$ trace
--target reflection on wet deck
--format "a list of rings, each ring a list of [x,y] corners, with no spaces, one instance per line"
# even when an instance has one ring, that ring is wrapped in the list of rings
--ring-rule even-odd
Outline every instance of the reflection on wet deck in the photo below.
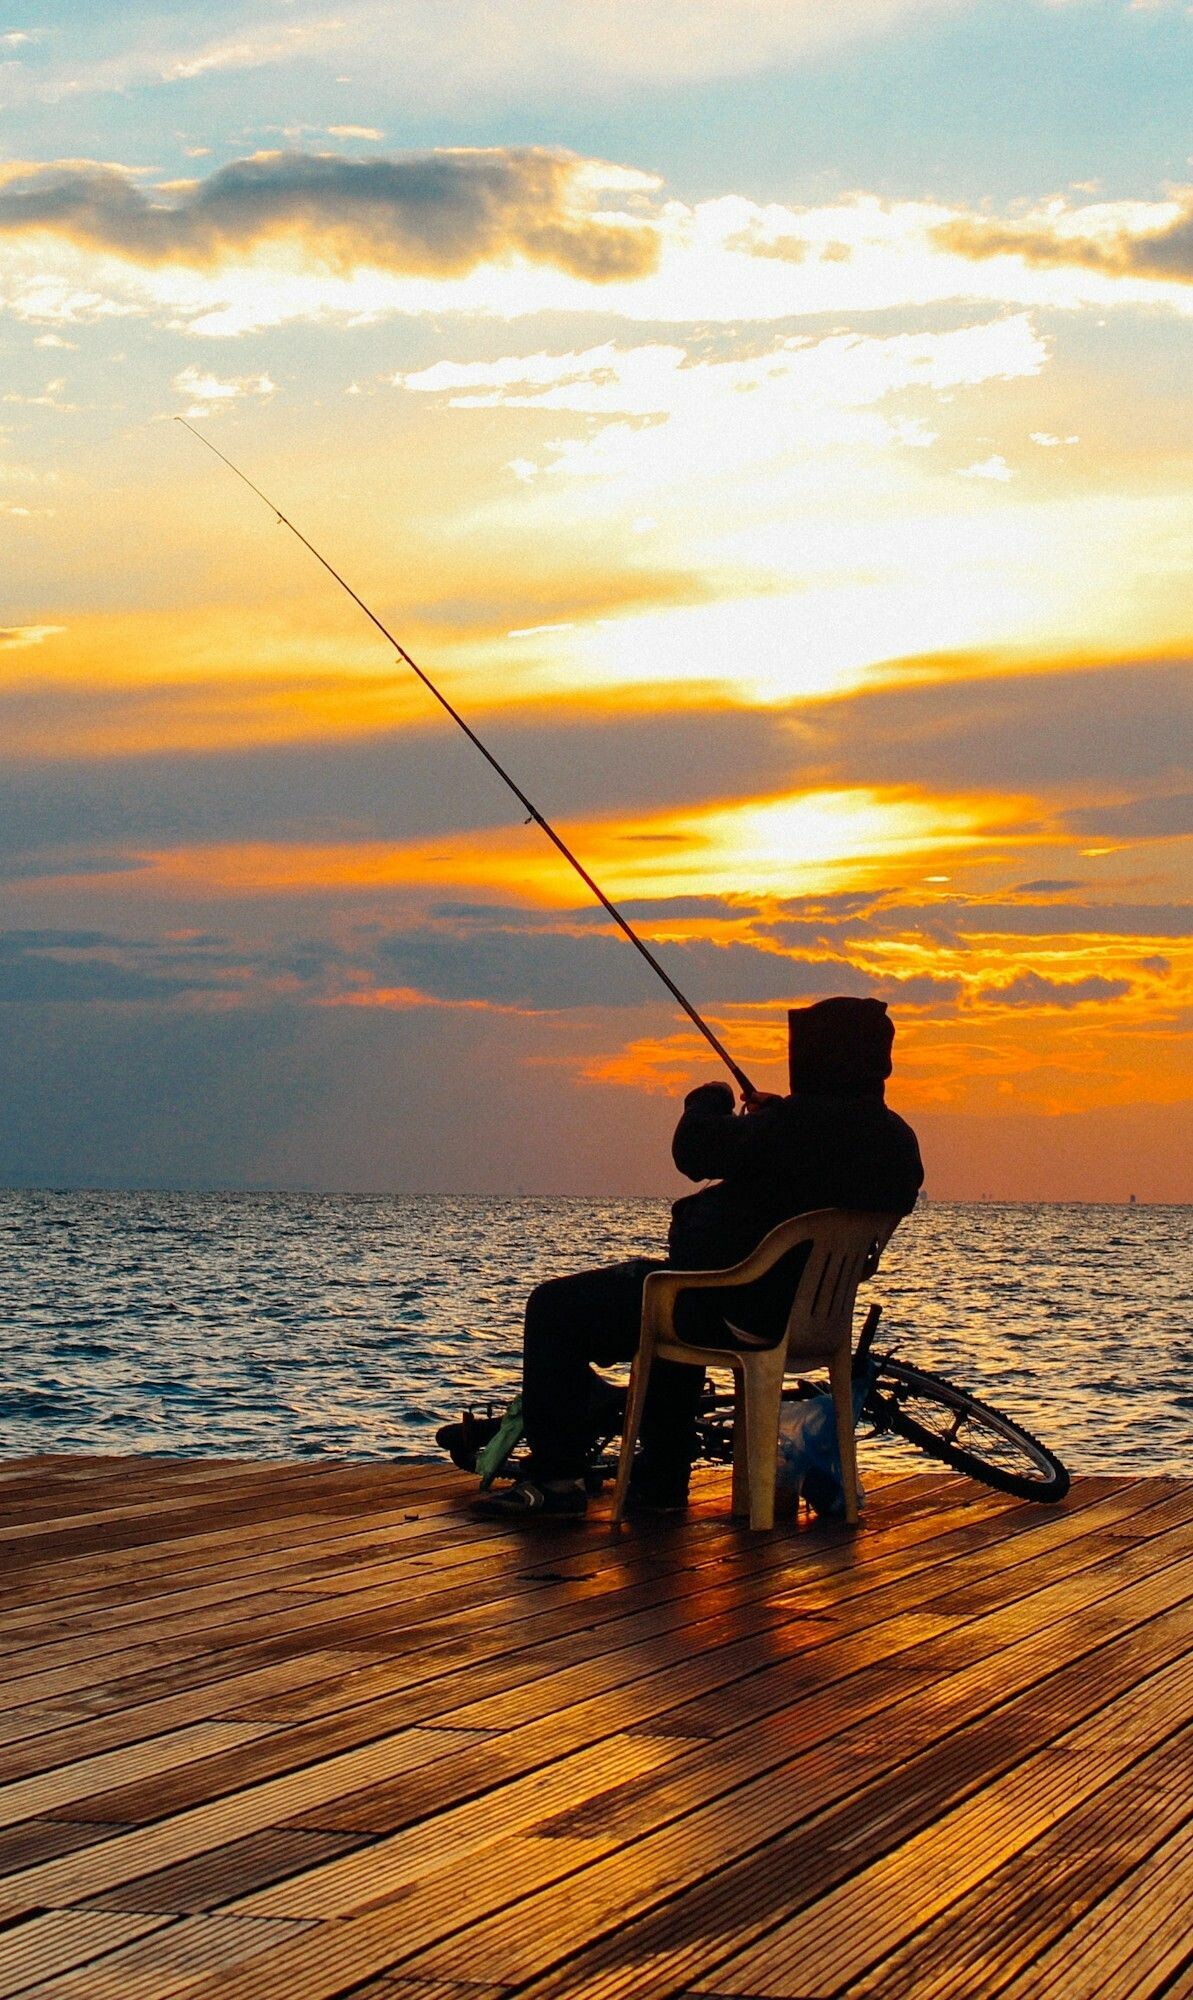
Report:
[[[613,1543],[600,1508],[585,1527],[514,1531],[466,1516],[467,1479],[439,1467],[55,1458],[10,1462],[0,1475],[4,1663],[0,1737],[0,1994],[59,2000],[332,2000],[474,2000],[718,1995],[895,2000],[895,1996],[1187,1996],[1193,1993],[1187,1906],[1193,1891],[1193,1480],[1079,1478],[1062,1509],[1031,1508],[949,1476],[917,1475],[873,1486],[862,1532],[791,1522],[757,1537],[727,1519],[727,1481],[710,1474],[689,1519],[640,1526]]]

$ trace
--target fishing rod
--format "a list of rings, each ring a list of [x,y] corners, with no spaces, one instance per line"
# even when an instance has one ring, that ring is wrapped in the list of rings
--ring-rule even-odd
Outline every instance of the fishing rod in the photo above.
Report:
[[[746,1097],[755,1096],[753,1084],[641,938],[538,808],[436,685],[342,575],[275,503],[225,454],[181,415],[174,418],[227,466],[274,514],[278,523],[287,527],[352,599],[406,665],[473,744],[526,811],[661,980],[686,1015],[724,1063]]]

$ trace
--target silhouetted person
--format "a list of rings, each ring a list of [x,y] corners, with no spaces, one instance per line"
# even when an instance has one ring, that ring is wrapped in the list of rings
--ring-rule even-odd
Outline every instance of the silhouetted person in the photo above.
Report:
[[[689,1093],[671,1145],[675,1166],[690,1179],[715,1183],[674,1203],[666,1259],[644,1258],[543,1283],[531,1294],[525,1314],[522,1415],[532,1460],[514,1487],[479,1498],[476,1508],[506,1517],[580,1516],[587,1506],[582,1473],[592,1432],[594,1400],[609,1393],[590,1367],[629,1361],[639,1344],[643,1279],[656,1268],[719,1269],[739,1263],[778,1223],[808,1210],[833,1207],[906,1214],[913,1206],[924,1176],[915,1134],[883,1101],[895,1030],[881,1001],[838,997],[788,1011],[790,1096],[754,1093],[735,1114],[732,1088],[722,1081],[701,1085]],[[643,1511],[668,1511],[686,1504],[695,1422],[703,1380],[701,1369],[657,1361],[653,1368],[642,1431],[643,1449],[634,1469],[630,1503]],[[676,1326],[685,1339],[731,1345],[727,1320],[753,1344],[780,1338],[807,1249],[801,1245],[756,1284],[714,1294],[696,1291],[680,1296]]]

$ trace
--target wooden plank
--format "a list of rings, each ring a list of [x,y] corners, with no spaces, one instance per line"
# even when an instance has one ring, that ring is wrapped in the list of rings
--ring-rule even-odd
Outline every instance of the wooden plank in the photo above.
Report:
[[[49,1682],[59,1693],[0,1712],[0,1808],[31,1813],[0,1837],[0,1944],[49,1916],[136,1919],[159,1927],[35,1969],[39,2000],[457,2000],[647,2000],[685,1993],[801,1992],[800,1925],[832,1937],[815,1992],[863,2000],[953,2000],[942,1951],[950,1925],[985,2000],[1065,1948],[1073,1979],[1117,1978],[1108,2000],[1181,1999],[1177,1921],[1193,1884],[1180,1815],[1193,1758],[1193,1484],[1079,1480],[1065,1509],[1035,1511],[943,1475],[894,1481],[859,1535],[822,1527],[751,1538],[727,1519],[720,1474],[685,1522],[651,1526],[614,1545],[600,1524],[528,1538],[460,1515],[461,1480],[390,1467],[302,1468],[265,1495],[274,1468],[249,1467],[169,1488],[169,1467],[140,1469],[129,1485],[110,1464],[25,1476],[10,1489],[37,1583],[0,1621],[17,1650],[2,1697]],[[1160,1911],[1150,1958],[1130,1949],[1131,1885]],[[230,1724],[268,1733],[221,1748],[206,1726]],[[67,1555],[60,1522],[69,1515],[89,1547]],[[1107,1869],[1103,1849],[1124,1814],[1130,1831]],[[74,1689],[51,1680],[78,1668],[95,1679]],[[181,1503],[153,1525],[155,1492]],[[1086,2000],[1065,1973],[1046,1988]],[[899,1895],[909,1871],[928,1903]],[[87,1609],[103,1621],[88,1653]]]
[[[756,1721],[761,1701],[778,1707],[802,1681],[807,1651],[831,1643],[840,1632],[859,1632],[854,1652],[855,1670],[876,1658],[914,1645],[949,1626],[975,1626],[981,1621],[913,1607],[904,1612],[895,1596],[871,1615],[843,1608],[835,1623],[805,1625],[765,1604],[738,1615],[709,1621],[703,1633],[691,1626],[660,1638],[641,1652],[635,1647],[559,1669],[551,1676],[550,1701],[554,1709],[570,1707],[638,1681],[668,1676],[671,1710],[701,1700],[700,1733],[736,1727],[741,1719],[742,1678],[765,1675],[748,1689],[751,1712]],[[542,1713],[544,1691],[537,1686],[538,1674],[520,1674],[514,1686],[460,1701],[460,1693],[473,1693],[468,1673],[415,1688],[393,1711],[411,1724],[443,1716],[450,1701],[456,1726],[503,1730],[517,1727]],[[1000,1611],[1005,1637],[1065,1614],[1070,1604],[1083,1603],[1113,1587],[1106,1564],[1090,1578],[1082,1571],[1053,1585],[1048,1593],[1037,1591],[1016,1610]],[[1115,1560],[1117,1577],[1124,1582],[1155,1567],[1149,1550],[1128,1550]],[[1007,1590],[1014,1596],[1017,1588],[1012,1571]]]
[[[848,2000],[947,2000],[959,1990],[981,1991],[984,2000],[995,2000],[1025,1968],[1035,1968],[1044,1951],[1067,1945],[1072,1929],[1136,1871],[1168,1838],[1186,1828],[1193,1789],[1193,1732],[1187,1730],[1144,1757],[1036,1841],[1023,1848],[990,1879],[960,1899],[847,1990]],[[1069,1990],[1067,1977],[1050,1980],[1053,1990]]]
[[[379,1507],[373,1495],[366,1523],[289,1506],[256,1522],[174,1536],[127,1550],[44,1566],[22,1566],[23,1590],[7,1588],[8,1610],[0,1615],[0,1633],[11,1643],[44,1626],[48,1593],[56,1599],[56,1616],[65,1630],[78,1629],[82,1620],[116,1623],[122,1603],[134,1604],[140,1596],[181,1595],[223,1579],[272,1577],[280,1570],[318,1577],[321,1566],[357,1565],[362,1552],[379,1563],[405,1548],[411,1553],[471,1534],[473,1543],[501,1533],[500,1524],[482,1524],[462,1517],[457,1494],[430,1500],[407,1495],[398,1506]],[[188,1560],[182,1567],[177,1558],[184,1552]],[[284,1547],[278,1532],[284,1520]]]
[[[291,1736],[271,1738],[236,1760],[226,1760],[222,1769],[214,1759],[202,1774],[194,1771],[194,1780],[182,1780],[182,1793],[172,1789],[172,1801],[177,1806],[209,1795],[228,1778],[234,1782],[242,1782],[242,1769],[268,1775],[282,1767],[285,1746],[292,1743],[297,1756],[306,1756],[313,1735],[309,1732],[295,1732]],[[373,1702],[371,1712],[333,1727],[327,1742],[333,1749],[379,1734],[404,1720],[389,1702]],[[128,1788],[92,1804],[88,1810],[117,1818],[142,1818],[162,1813],[162,1801],[155,1787],[139,1792],[134,1788]],[[547,1592],[556,1604],[568,1602],[568,1589]],[[364,1671],[349,1677],[361,1683],[360,1690],[364,1695],[369,1676]],[[256,1714],[255,1708],[244,1708],[235,1714]],[[405,1678],[419,1678],[415,1671]]]
[[[949,1720],[948,1697],[953,1690],[963,1702],[976,1703],[1012,1686],[1016,1657],[1028,1675],[1055,1666],[1056,1643],[1049,1632],[1033,1634],[1017,1653],[1009,1652],[1001,1625],[994,1621],[967,1631],[965,1660],[945,1651],[942,1641],[909,1652],[893,1625],[886,1629],[888,1656],[870,1642],[866,1674],[857,1674],[857,1648],[849,1638],[830,1638],[821,1651],[805,1656],[795,1683],[784,1690],[788,1710],[757,1695],[738,1707],[738,1724],[755,1730],[759,1715],[769,1712],[789,1731],[794,1721],[803,1729],[802,1743],[812,1744],[914,1695],[920,1711],[942,1730]],[[318,1816],[339,1826],[394,1830],[590,1740],[619,1724],[676,1734],[671,1725],[668,1703],[683,1699],[687,1690],[671,1675],[660,1685],[646,1678],[611,1696],[593,1699],[560,1715],[545,1715],[474,1753],[467,1752],[400,1787],[374,1786],[358,1799],[348,1798]],[[1120,1594],[1103,1610],[1088,1592],[1080,1632],[1071,1639],[1069,1657],[1080,1656],[1140,1619],[1150,1617],[1163,1602],[1151,1577]],[[788,1735],[776,1738],[775,1763],[792,1744]],[[943,1683],[942,1700],[932,1694]]]
[[[381,1914],[345,1920],[371,1958],[360,1970],[382,1969],[413,1949],[420,1929],[453,1939],[441,1953],[431,1951],[411,1970],[459,1979],[480,1962],[502,1979],[523,1977],[526,1965],[519,1963],[516,1972],[491,1953],[544,1949],[544,1938],[584,1937],[588,1912],[585,1877],[574,1874],[586,1858],[584,1841],[556,1840],[554,1854],[543,1854],[553,1843],[532,1837],[507,1843],[487,1868],[461,1880],[452,1873],[424,1879],[424,1894],[403,1896],[388,1934]],[[685,1827],[667,1829],[667,1881],[673,1887],[676,1850],[687,1854],[698,1876],[708,1873],[712,1857],[722,1855],[738,1800],[722,1800],[692,1817],[702,1822],[693,1838]],[[613,1926],[632,1905],[641,1870],[640,1851],[616,1857],[618,1881],[605,1918]],[[751,1833],[764,1832],[767,1807],[783,1827],[791,1819],[792,1797],[802,1795],[798,1779],[789,1787],[765,1786],[761,1827],[755,1822]],[[526,1891],[546,1877],[568,1877],[551,1895],[552,1909],[540,1925],[535,1909],[525,1902]],[[485,1901],[520,1899],[507,1917],[459,1930]],[[306,1973],[302,1992],[332,1993],[336,1988],[310,1984],[314,1974]],[[1013,1764],[1019,1754],[1016,1744],[1003,1745],[1003,1753]],[[850,1790],[857,1786],[857,1763],[845,1776]],[[288,1980],[292,1967],[287,1957],[275,1969]],[[1188,1696],[1193,1703],[1193,1675]]]
[[[1143,1748],[1160,1742],[1193,1717],[1193,1659],[1181,1659],[1106,1706],[1091,1721],[1060,1736],[920,1832],[866,1864],[848,1880],[724,1964],[707,1982],[707,1990],[750,1996],[781,1996],[798,1992],[803,2000],[826,2000],[895,1949],[911,1934],[1129,1766]],[[706,1991],[706,1981],[696,1980],[695,1991]]]
[[[219,1914],[202,1914],[171,1923],[167,1920],[149,1937],[120,1949],[84,1967],[48,1978],[24,1990],[30,2000],[165,2000],[168,1995],[201,1987],[226,1969],[236,1972],[275,1948],[280,1938],[293,1940],[302,1926],[227,1918]]]
[[[441,1641],[441,1658],[451,1659],[467,1633],[479,1633],[468,1649],[470,1675],[479,1659],[533,1645],[537,1654],[547,1640],[571,1636],[579,1629],[592,1638],[575,1656],[600,1648],[609,1652],[690,1620],[688,1601],[697,1599],[706,1618],[763,1599],[781,1609],[786,1619],[819,1606],[835,1605],[908,1574],[909,1566],[923,1565],[922,1553],[879,1556],[873,1545],[850,1557],[838,1547],[795,1563],[781,1542],[755,1554],[739,1542],[731,1554],[716,1559],[716,1582],[705,1581],[703,1560],[678,1574],[638,1583],[607,1578],[598,1601],[588,1594],[580,1604],[573,1590],[539,1600],[536,1609],[517,1604],[511,1617],[497,1618],[484,1609],[454,1619],[450,1640]],[[1004,1579],[1010,1567],[1000,1538],[1021,1535],[1024,1542],[1033,1541],[1019,1519],[1023,1510],[1014,1509],[981,1523],[946,1532],[956,1514],[947,1512],[938,1523],[936,1561],[942,1575],[926,1574],[915,1590],[919,1600],[939,1595],[943,1577],[955,1576],[958,1582],[995,1572]],[[336,1690],[326,1685],[235,1711],[247,1719],[292,1720],[330,1710]],[[1109,1501],[1086,1522],[1077,1514],[1053,1518],[1036,1533],[1048,1536],[1047,1546],[1055,1549],[1125,1516],[1127,1500]],[[356,1699],[393,1691],[418,1677],[408,1671],[411,1660],[434,1666],[435,1652],[404,1657],[351,1678]],[[813,1564],[823,1583],[803,1581],[797,1590],[785,1591],[774,1571],[793,1567],[807,1577]],[[1103,1558],[1104,1548],[1069,1552],[1062,1566],[1071,1571]],[[974,1550],[976,1535],[981,1538],[980,1552],[955,1569],[954,1549]],[[1031,1551],[1016,1549],[1016,1561],[1026,1562]],[[1024,1577],[1024,1588],[1035,1587],[1035,1574]],[[1185,1504],[1193,1519],[1193,1495]],[[903,1607],[912,1601],[904,1585]]]
[[[484,1983],[431,1980],[410,1980],[400,1977],[385,1976],[353,1990],[352,2000],[504,2000],[513,1992],[510,1988]]]
[[[304,1872],[333,1857],[359,1847],[365,1836],[315,1832],[271,1826],[141,1877],[95,1898],[93,1907],[192,1915],[230,1902],[293,1874]]]
[[[278,1555],[278,1517],[276,1512],[264,1520],[169,1536],[129,1550],[101,1552],[44,1564],[24,1563],[5,1580],[7,1610],[0,1614],[0,1635],[22,1630],[31,1619],[36,1625],[51,1594],[64,1620],[105,1605],[118,1608],[122,1595],[134,1600],[138,1592],[177,1591],[190,1587],[195,1575],[230,1574],[265,1566]],[[459,1492],[443,1495],[404,1494],[396,1503],[379,1508],[375,1494],[370,1500],[367,1527],[347,1524],[340,1513],[328,1514],[295,1505],[285,1512],[287,1547],[315,1553],[321,1548],[334,1550],[367,1536],[413,1539],[436,1531],[444,1519],[451,1520],[459,1508]]]
[[[916,1827],[931,1826],[946,1803],[982,1788],[992,1774],[1017,1766],[1028,1747],[1079,1716],[1100,1720],[1116,1687],[1130,1687],[1160,1661],[1184,1662],[1188,1648],[1188,1618],[1179,1611],[1104,1646],[1092,1659],[1077,1657],[1058,1669],[1055,1646],[1041,1659],[1041,1637],[1021,1642],[1021,1653],[1035,1656],[1035,1677],[1010,1708],[999,1704],[967,1721],[972,1692],[958,1676],[953,1741],[942,1744],[949,1718],[912,1691],[904,1715],[887,1708],[835,1745],[808,1748],[784,1769],[728,1801],[705,1806],[677,1828],[666,1823],[666,1799],[627,1815],[611,1800],[606,1820],[631,1844],[592,1871],[583,1891],[544,1905],[543,1932],[579,1939],[575,1963],[529,1988],[536,1996],[668,1994],[744,1943],[767,1933],[792,1909],[803,1909],[862,1865],[864,1845],[892,1844]],[[996,1672],[1005,1664],[1012,1688],[1016,1680],[1014,1652],[993,1661]]]
[[[156,1784],[170,1770],[240,1746],[263,1733],[262,1727],[221,1722],[205,1722],[51,1770],[0,1788],[0,1827],[5,1827],[109,1790],[117,1783],[149,1775]]]
[[[1036,1960],[1029,1987],[1022,1972],[1003,1989],[1007,2000],[1022,2000],[1048,1990],[1065,1993],[1067,2000],[1149,2000],[1172,1992],[1172,1979],[1190,1970],[1193,1952],[1189,1902],[1193,1870],[1193,1824],[1187,1819],[1092,1909],[1086,1912],[1049,1951]]]
[[[240,1914],[301,1916],[322,1919],[338,1917],[387,1899],[408,1885],[447,1870],[453,1874],[459,1863],[493,1846],[519,1842],[526,1828],[539,1828],[549,1817],[590,1804],[597,1806],[628,1781],[658,1772],[682,1754],[682,1745],[623,1734],[604,1737],[597,1744],[385,1840],[376,1840],[359,1852],[304,1872],[274,1887],[235,1900],[229,1907]],[[562,1842],[572,1853],[579,1843]],[[579,1840],[591,1838],[587,1824]]]
[[[46,1818],[27,1820],[4,1830],[0,1835],[0,1878],[17,1871],[88,1845],[96,1840],[110,1838],[115,1830],[111,1822],[95,1823]]]
[[[328,1513],[350,1513],[368,1491],[369,1482],[358,1476],[351,1487],[324,1477],[322,1493],[317,1491],[315,1475],[281,1465],[269,1481],[254,1480],[252,1467],[246,1472],[236,1501],[230,1505],[227,1496],[185,1495],[152,1503],[133,1501],[55,1520],[51,1525],[40,1521],[19,1523],[0,1533],[0,1568],[18,1562],[52,1563],[111,1552],[152,1546],[163,1538],[163,1524],[177,1536],[200,1532],[208,1526],[226,1533],[230,1525],[278,1518],[295,1492],[320,1499]]]
[[[166,1553],[146,1557],[143,1551],[133,1551],[134,1557],[141,1557],[130,1567],[129,1558],[108,1558],[103,1569],[119,1575],[121,1589],[128,1591],[149,1571],[169,1578],[178,1585],[178,1554],[186,1554],[188,1570],[194,1570],[212,1542],[218,1543],[221,1551],[230,1546],[241,1547],[245,1534],[224,1532],[216,1535],[192,1536],[175,1543],[155,1545],[159,1552],[164,1548]],[[563,1567],[569,1573],[576,1567],[574,1559],[578,1541],[582,1547],[582,1560],[586,1569],[596,1572],[604,1565],[611,1566],[618,1560],[640,1562],[645,1570],[651,1568],[657,1573],[666,1575],[674,1566],[666,1553],[661,1561],[659,1545],[648,1536],[641,1537],[636,1545],[624,1545],[621,1550],[610,1549],[599,1522],[593,1524],[587,1537],[572,1536]],[[458,1490],[449,1512],[456,1510],[456,1518],[448,1530],[439,1529],[455,1542],[465,1538],[477,1555],[473,1567],[483,1570],[486,1551],[483,1544],[501,1539],[502,1531],[458,1516],[460,1494]],[[462,1601],[469,1604],[510,1593],[508,1578],[492,1583],[488,1590],[473,1577],[466,1578]],[[937,1482],[911,1482],[917,1498],[911,1503],[923,1510],[937,1484],[953,1491],[965,1491],[964,1483],[953,1477]],[[270,1521],[262,1531],[271,1552],[267,1559],[276,1567],[277,1557],[278,1523]],[[405,1570],[388,1567],[381,1581],[389,1588],[397,1584],[409,1585],[412,1577]],[[532,1554],[518,1533],[509,1538],[506,1530],[505,1548],[517,1555]],[[741,1542],[740,1530],[734,1530],[727,1521],[707,1524],[710,1529]],[[402,1527],[394,1529],[394,1539],[401,1539],[402,1533],[415,1534],[415,1524],[405,1519]],[[884,1529],[901,1514],[897,1498],[884,1519]],[[51,1574],[49,1589],[61,1590],[61,1566]],[[320,1522],[323,1532],[330,1535],[339,1533],[341,1524]],[[20,1614],[23,1632],[27,1631],[29,1609],[28,1605]],[[286,1532],[288,1536],[295,1530],[294,1517],[287,1516]],[[384,1514],[373,1517],[373,1526],[394,1518]],[[359,1570],[351,1572],[353,1587],[359,1587],[361,1580]],[[88,1594],[81,1602],[89,1606],[95,1599]],[[432,1540],[428,1545],[433,1552],[439,1544]],[[406,1590],[407,1600],[419,1594]],[[118,1559],[123,1566],[118,1572],[114,1567]],[[90,1578],[94,1568],[87,1568],[85,1575]],[[442,1591],[445,1584],[440,1580],[437,1587]],[[308,1543],[313,1533],[305,1531]],[[228,1574],[226,1563],[220,1573]],[[262,1562],[258,1559],[254,1566],[259,1569]],[[39,1606],[44,1591],[38,1593]],[[708,1559],[714,1559],[711,1547]],[[108,1600],[113,1602],[109,1588]],[[411,1553],[420,1553],[416,1547]],[[424,1612],[415,1617],[428,1615]]]
[[[198,1721],[228,1718],[221,1713],[241,1697],[262,1694],[271,1689],[338,1674],[355,1664],[368,1664],[366,1655],[316,1650],[262,1667],[227,1661],[223,1673],[213,1668],[210,1677],[186,1692],[94,1714],[87,1712],[59,1724],[52,1709],[33,1718],[42,1725],[26,1740],[14,1741],[0,1751],[0,1780],[12,1781]]]
[[[108,1912],[96,1910],[49,1911],[0,1933],[0,1996],[8,1996],[92,1960],[162,1926],[168,1920],[148,1914]]]
[[[358,1787],[364,1776],[375,1771],[393,1775],[451,1753],[461,1740],[453,1731],[413,1730],[338,1756],[176,1816],[161,1824],[144,1827],[11,1875],[0,1887],[0,1917],[19,1915],[36,1907],[74,1903],[273,1824],[311,1805]]]
[[[278,1522],[270,1522],[256,1538],[234,1537],[235,1553],[218,1561],[179,1564],[176,1554],[163,1564],[139,1565],[133,1573],[61,1600],[55,1598],[52,1611],[41,1598],[0,1615],[0,1636],[9,1655],[84,1633],[126,1635],[131,1629],[160,1624],[212,1607],[244,1602],[265,1592],[315,1587],[326,1578],[329,1590],[355,1575],[358,1566],[388,1559],[403,1541],[432,1549],[446,1534],[462,1532],[459,1527],[446,1529],[421,1515],[414,1520],[399,1514],[388,1527],[384,1513],[365,1527],[345,1532],[341,1523],[316,1520],[313,1525],[324,1532],[291,1535],[292,1519],[286,1521],[286,1548],[279,1549]]]

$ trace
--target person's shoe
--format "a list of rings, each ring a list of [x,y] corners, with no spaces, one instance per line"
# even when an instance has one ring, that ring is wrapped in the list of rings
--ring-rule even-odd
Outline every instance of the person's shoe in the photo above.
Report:
[[[470,1502],[471,1511],[482,1518],[511,1519],[542,1519],[560,1521],[582,1521],[586,1515],[588,1497],[583,1483],[579,1481],[562,1484],[543,1484],[524,1476],[508,1488],[481,1494]]]

